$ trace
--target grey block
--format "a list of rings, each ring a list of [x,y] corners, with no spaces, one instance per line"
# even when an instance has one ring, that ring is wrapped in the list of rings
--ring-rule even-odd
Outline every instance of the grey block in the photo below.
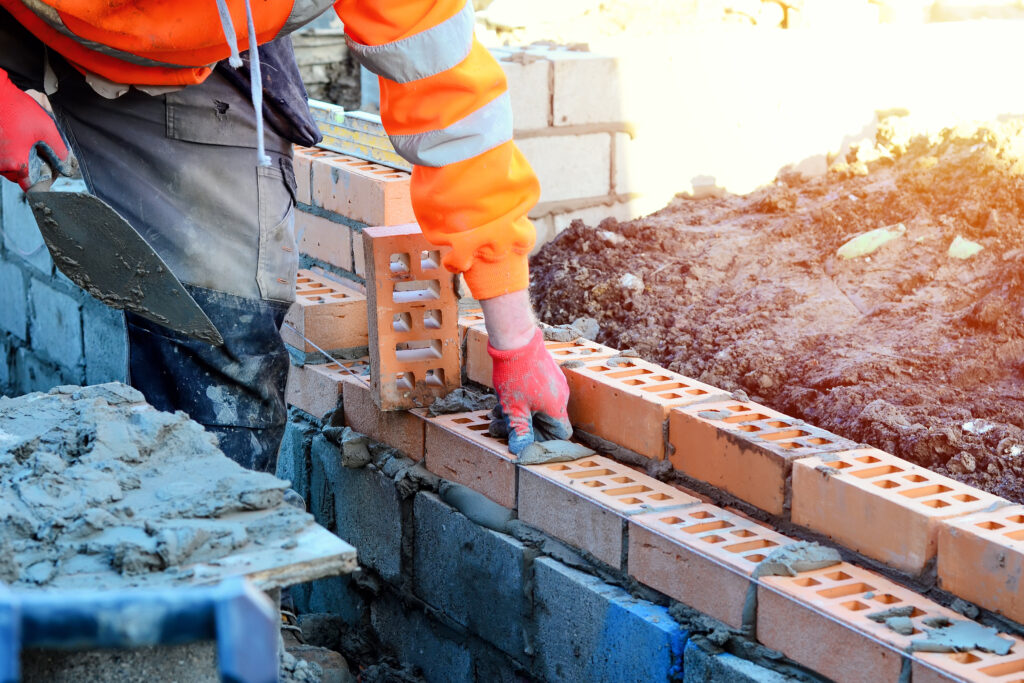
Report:
[[[348,574],[314,581],[288,588],[295,606],[299,613],[304,614],[316,613],[333,615],[339,617],[348,625],[358,625],[368,607],[353,587],[352,579]]]
[[[13,394],[11,387],[10,362],[11,350],[10,345],[0,336],[0,396],[7,394]]]
[[[83,347],[82,322],[80,303],[72,297],[59,291],[37,279],[33,279],[29,288],[29,296],[32,307],[30,325],[31,343],[33,350],[52,362],[67,368],[76,367],[83,359]]]
[[[318,427],[309,420],[302,417],[303,412],[293,407],[289,409],[289,418],[277,460],[276,477],[291,482],[292,487],[306,502],[308,510],[310,501],[310,472],[311,468],[310,455],[312,440],[319,431]]]
[[[686,645],[684,652],[684,683],[704,683],[708,681],[719,683],[784,683],[793,679],[789,677],[728,653],[712,654],[705,651],[691,640]]]
[[[56,386],[64,384],[82,384],[82,373],[80,369],[72,369],[60,368],[40,358],[29,349],[21,346],[14,354],[11,373],[12,381],[12,389],[16,395],[36,391],[47,391]]]
[[[534,564],[534,600],[536,671],[540,678],[564,683],[600,681],[636,682],[677,680],[682,675],[683,650],[689,635],[670,617],[667,609],[633,597],[621,589],[548,558],[540,558]]]
[[[317,435],[313,441],[311,455],[313,473],[310,498],[321,508],[330,506],[330,510],[312,511],[330,520],[337,535],[357,548],[360,565],[376,570],[386,581],[396,582],[400,579],[402,534],[401,501],[394,480],[373,467],[351,468],[342,467],[340,449],[321,435]]]
[[[17,185],[0,178],[0,228],[2,228],[4,250],[8,260],[19,260],[26,263],[46,277],[53,273],[53,263],[28,204],[26,196]]]
[[[477,525],[433,494],[420,492],[415,500],[414,590],[418,596],[479,636],[514,657],[522,656],[525,648],[524,622],[524,571],[527,559],[527,548],[514,538]]]
[[[123,312],[106,306],[88,297],[82,307],[84,352],[86,381],[90,385],[116,381],[128,382],[128,346],[125,320]]]
[[[11,262],[0,262],[0,291],[3,297],[3,304],[0,308],[0,330],[5,331],[22,340],[27,340],[27,299],[24,272],[18,264]]]
[[[471,683],[475,681],[471,652],[460,642],[464,639],[416,609],[410,608],[388,594],[383,594],[371,605],[371,623],[381,642],[396,655],[400,662],[418,668],[427,682],[450,683]]]

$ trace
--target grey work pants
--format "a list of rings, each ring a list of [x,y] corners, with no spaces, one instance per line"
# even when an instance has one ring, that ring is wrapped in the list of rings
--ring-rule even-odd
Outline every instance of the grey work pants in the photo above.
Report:
[[[189,339],[136,316],[128,315],[131,383],[158,409],[183,410],[218,436],[228,457],[251,469],[273,472],[287,416],[283,396],[289,358],[277,331],[294,293],[298,258],[294,237],[294,182],[290,143],[267,126],[264,144],[273,164],[258,168],[255,153],[255,116],[250,100],[215,70],[206,82],[167,95],[152,96],[133,90],[118,99],[106,99],[93,91],[80,74],[52,52],[48,56],[59,86],[50,98],[58,125],[73,149],[89,189],[113,207],[147,239],[190,290],[225,338],[225,347],[217,348]],[[0,65],[20,88],[42,90],[47,53],[45,47],[0,9]]]

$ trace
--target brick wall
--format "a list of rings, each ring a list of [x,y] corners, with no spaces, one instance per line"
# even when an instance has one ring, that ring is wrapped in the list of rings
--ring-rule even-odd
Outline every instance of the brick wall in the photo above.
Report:
[[[0,306],[0,394],[16,395],[37,390],[46,390],[60,384],[90,384],[125,380],[127,357],[123,315],[104,306],[86,294],[55,269],[23,194],[16,185],[2,179],[0,186],[0,287],[4,301]]]

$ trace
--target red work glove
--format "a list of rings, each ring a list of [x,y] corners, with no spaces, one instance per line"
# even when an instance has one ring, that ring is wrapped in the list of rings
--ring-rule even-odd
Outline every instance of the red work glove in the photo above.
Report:
[[[532,340],[525,346],[512,350],[499,350],[488,344],[488,352],[493,361],[493,380],[502,413],[507,425],[509,449],[513,454],[518,454],[536,440],[567,439],[573,434],[566,410],[569,395],[569,389],[564,375],[544,345],[543,333],[539,328]]]
[[[69,153],[53,120],[34,99],[11,83],[6,72],[0,69],[0,175],[20,185],[23,190],[27,190],[34,184],[47,176],[42,162],[47,162],[56,171],[66,175],[70,174]]]

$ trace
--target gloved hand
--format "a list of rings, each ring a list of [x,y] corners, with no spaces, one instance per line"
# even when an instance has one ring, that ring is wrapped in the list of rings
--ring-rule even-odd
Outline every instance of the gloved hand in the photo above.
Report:
[[[23,190],[27,190],[35,183],[47,176],[43,163],[47,161],[54,170],[70,176],[69,153],[53,120],[33,98],[15,86],[9,79],[6,72],[0,69],[0,175],[20,185]]]
[[[514,454],[518,454],[535,440],[567,439],[573,434],[566,410],[569,394],[568,384],[557,364],[544,345],[543,332],[539,328],[528,345],[512,350],[499,350],[488,344],[488,352],[493,361],[493,382],[498,396],[500,408],[508,427],[509,450]]]

